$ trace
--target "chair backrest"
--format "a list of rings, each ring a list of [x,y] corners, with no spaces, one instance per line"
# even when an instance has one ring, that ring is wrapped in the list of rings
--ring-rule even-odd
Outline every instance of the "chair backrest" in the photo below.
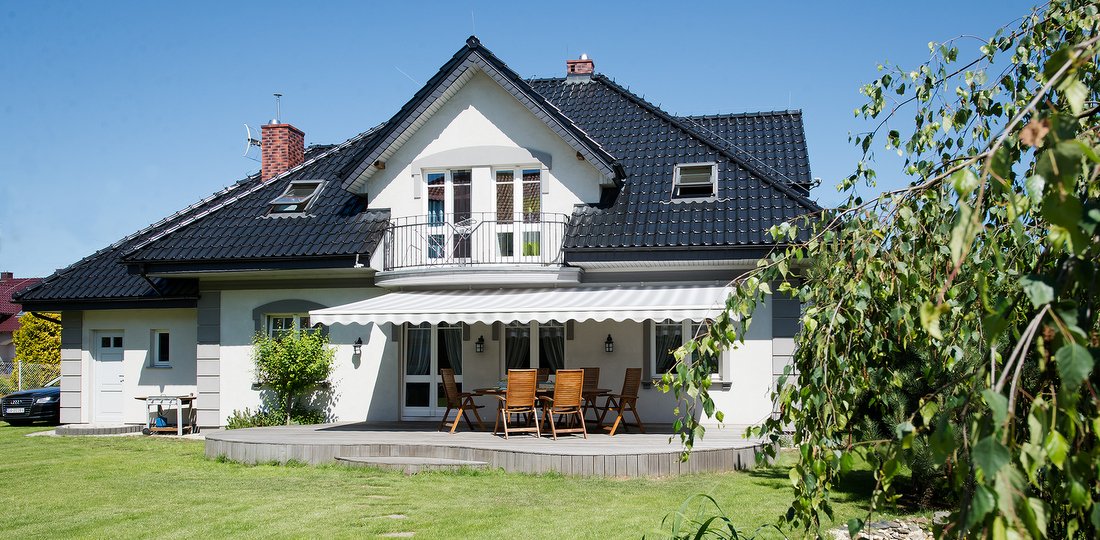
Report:
[[[641,379],[641,368],[628,368],[625,373],[624,381],[621,396],[628,397],[636,398],[638,395]]]
[[[586,367],[582,369],[584,373],[583,386],[583,391],[586,392],[594,391],[598,389],[600,369],[599,367]]]
[[[537,370],[538,376],[537,381],[540,383],[548,381],[551,370],[548,368],[540,368]]]
[[[536,369],[510,369],[508,372],[508,385],[505,398],[507,407],[533,407],[536,399],[537,373]]]
[[[556,372],[553,399],[553,407],[557,409],[568,407],[580,407],[582,399],[582,392],[585,373],[582,369],[571,369],[569,370],[557,370]]]
[[[457,407],[460,400],[459,396],[460,392],[455,381],[454,369],[444,368],[440,370],[444,385],[445,394],[448,406]]]

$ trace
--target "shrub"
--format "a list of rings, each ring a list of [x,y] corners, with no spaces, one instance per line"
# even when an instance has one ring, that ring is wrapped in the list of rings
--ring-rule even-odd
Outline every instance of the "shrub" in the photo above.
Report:
[[[262,406],[253,411],[248,408],[242,410],[234,410],[231,415],[227,418],[226,429],[237,429],[255,427],[263,427],[283,425],[287,425],[287,416],[282,409],[275,409]],[[290,415],[290,424],[303,425],[310,425],[324,423],[327,419],[326,412],[315,409],[294,409]]]

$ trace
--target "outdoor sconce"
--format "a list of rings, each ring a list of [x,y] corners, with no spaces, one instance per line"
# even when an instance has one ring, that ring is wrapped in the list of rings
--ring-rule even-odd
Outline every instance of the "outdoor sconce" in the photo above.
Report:
[[[614,351],[614,342],[611,335],[609,333],[604,343],[605,352],[610,353]]]
[[[479,336],[475,343],[475,353],[483,353],[485,349],[485,341],[483,336]]]
[[[360,336],[353,344],[353,351],[355,355],[360,355],[362,352],[362,348],[363,342]]]

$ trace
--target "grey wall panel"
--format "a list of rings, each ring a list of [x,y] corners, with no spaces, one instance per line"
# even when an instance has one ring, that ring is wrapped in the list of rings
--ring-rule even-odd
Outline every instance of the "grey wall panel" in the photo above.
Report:
[[[82,396],[83,340],[83,311],[64,311],[61,316],[62,325],[61,340],[62,351],[61,358],[61,371],[63,375],[61,385],[60,421],[65,424],[82,422]]]
[[[203,427],[220,427],[225,420],[221,418],[220,403],[220,351],[221,297],[220,291],[204,290],[199,298],[197,316],[196,373],[198,395],[195,403],[197,423]]]

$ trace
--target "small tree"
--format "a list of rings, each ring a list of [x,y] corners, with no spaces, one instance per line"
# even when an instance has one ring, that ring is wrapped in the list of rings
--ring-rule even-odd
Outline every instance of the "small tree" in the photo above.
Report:
[[[25,363],[59,364],[61,353],[61,325],[51,321],[35,316],[30,313],[25,313],[19,317],[20,326],[13,334],[13,339],[16,357]],[[48,318],[59,319],[59,315],[55,313],[42,314]]]
[[[295,398],[312,391],[327,380],[332,372],[335,350],[329,346],[329,338],[320,331],[295,331],[273,337],[261,332],[256,334],[253,340],[252,356],[256,366],[256,373],[259,381],[273,392],[286,417],[286,424],[290,424],[292,411]]]

